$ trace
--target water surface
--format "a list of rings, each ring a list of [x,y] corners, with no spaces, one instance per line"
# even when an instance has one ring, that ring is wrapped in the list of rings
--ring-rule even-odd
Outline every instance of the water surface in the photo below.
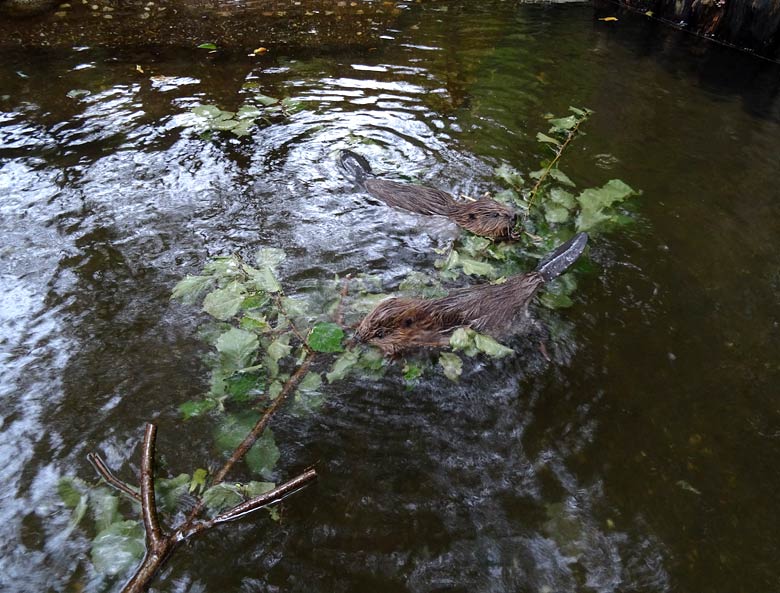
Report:
[[[729,591],[778,590],[776,517],[780,415],[777,397],[780,289],[777,72],[777,66],[658,27],[645,18],[624,14],[616,24],[596,20],[608,9],[581,5],[525,6],[490,0],[411,7],[375,43],[339,52],[273,52],[261,58],[183,49],[143,53],[85,48],[53,52],[3,52],[0,62],[0,316],[1,398],[0,583],[12,591],[104,591],[121,584],[96,575],[88,559],[89,530],[68,528],[69,514],[55,493],[61,475],[94,476],[84,456],[95,449],[126,479],[135,474],[144,422],[158,423],[161,466],[173,475],[206,465],[214,456],[204,424],[182,424],[176,407],[208,389],[197,311],[168,301],[172,285],[214,256],[279,245],[289,253],[281,274],[289,294],[311,292],[332,275],[373,271],[391,288],[410,270],[428,270],[455,231],[447,224],[392,211],[360,195],[337,174],[335,149],[356,146],[381,172],[472,195],[498,187],[491,171],[503,161],[526,173],[544,156],[533,136],[545,127],[543,116],[580,104],[596,111],[562,167],[583,188],[617,177],[642,190],[631,228],[592,239],[593,271],[582,278],[572,309],[553,314],[536,310],[541,325],[557,336],[549,364],[533,344],[516,343],[520,356],[474,368],[458,385],[432,375],[408,392],[396,375],[331,390],[326,406],[310,419],[279,419],[280,480],[312,464],[322,476],[317,484],[285,502],[281,525],[262,516],[210,534],[181,551],[155,585],[159,591]],[[207,103],[234,110],[256,90],[272,96],[296,98],[306,109],[242,138],[204,140],[192,126],[191,106]]]

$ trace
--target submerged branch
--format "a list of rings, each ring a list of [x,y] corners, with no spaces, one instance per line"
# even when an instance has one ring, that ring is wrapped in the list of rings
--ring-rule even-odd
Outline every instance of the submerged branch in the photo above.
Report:
[[[88,460],[99,475],[111,486],[123,493],[129,496],[140,503],[141,501],[141,494],[131,486],[125,482],[119,479],[113,474],[99,454],[92,452],[87,455]]]

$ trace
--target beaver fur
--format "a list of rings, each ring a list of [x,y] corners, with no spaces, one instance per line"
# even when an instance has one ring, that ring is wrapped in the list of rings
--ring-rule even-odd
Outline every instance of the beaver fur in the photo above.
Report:
[[[501,239],[516,238],[514,232],[517,221],[517,214],[513,209],[490,198],[483,197],[475,201],[457,201],[451,194],[434,188],[380,179],[373,177],[371,167],[365,158],[349,150],[342,150],[339,159],[340,166],[344,172],[370,194],[390,206],[402,209],[419,214],[445,216],[460,226],[475,234],[493,239]]]
[[[454,290],[444,297],[432,299],[410,298],[390,298],[378,304],[361,322],[356,333],[358,339],[378,347],[386,356],[394,357],[406,351],[424,347],[438,348],[447,346],[454,331],[461,327],[467,327],[500,339],[516,333],[523,325],[528,314],[528,306],[541,285],[561,274],[581,255],[587,242],[587,234],[580,233],[543,259],[535,271],[512,277],[502,284],[473,286]]]

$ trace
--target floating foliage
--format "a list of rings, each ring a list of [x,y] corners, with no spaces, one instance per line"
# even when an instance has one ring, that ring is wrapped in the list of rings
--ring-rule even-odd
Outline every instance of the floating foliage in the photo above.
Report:
[[[270,124],[277,118],[287,116],[301,108],[300,103],[290,98],[285,98],[281,100],[257,92],[244,104],[235,111],[224,110],[215,105],[209,104],[196,106],[191,109],[192,113],[198,117],[200,127],[204,133],[219,132],[229,132],[239,137],[247,136],[252,128],[260,122]]]

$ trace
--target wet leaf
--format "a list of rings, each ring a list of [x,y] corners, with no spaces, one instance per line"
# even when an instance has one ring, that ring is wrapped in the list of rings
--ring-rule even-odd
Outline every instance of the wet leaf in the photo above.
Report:
[[[476,333],[471,328],[461,327],[454,331],[450,339],[450,344],[453,349],[463,351],[468,356],[474,356],[478,351],[474,342],[474,337]]]
[[[250,314],[246,314],[241,319],[239,323],[241,328],[248,331],[261,332],[265,332],[269,330],[270,326],[264,316],[257,316]],[[244,308],[246,303],[242,303],[242,308]]]
[[[124,521],[112,524],[107,528],[98,533],[92,544],[91,556],[92,562],[97,572],[109,575],[117,575],[123,573],[140,560],[144,553],[145,549],[143,529],[139,521]]]
[[[576,115],[583,117],[590,113],[590,110],[586,111],[582,109],[571,106],[569,106],[568,110],[572,112]]]
[[[282,249],[274,248],[262,248],[255,254],[255,262],[258,267],[266,267],[274,269],[286,259],[286,254]]]
[[[229,119],[223,119],[212,122],[209,126],[211,128],[220,131],[228,131],[236,127],[239,123],[235,120]]]
[[[495,269],[490,263],[469,258],[464,257],[460,259],[460,263],[465,274],[470,275],[493,277],[495,276]]]
[[[691,492],[698,495],[701,495],[701,491],[692,486],[691,484],[684,480],[680,480],[675,483],[682,489]]]
[[[548,122],[553,126],[550,129],[550,133],[566,132],[570,130],[575,127],[578,121],[576,116],[572,115],[572,116],[563,117],[563,118],[552,119]]]
[[[177,283],[172,292],[171,299],[179,299],[185,304],[194,304],[197,300],[213,283],[213,278],[209,276],[192,276],[188,275],[184,279]]]
[[[569,218],[569,211],[565,208],[561,206],[551,205],[548,204],[545,208],[545,220],[552,224],[558,224],[566,222]]]
[[[180,498],[189,492],[191,492],[190,488],[190,475],[182,473],[173,478],[167,479],[161,479],[159,478],[155,480],[155,493],[158,509],[168,512],[173,512],[177,509]]]
[[[540,132],[536,134],[536,139],[541,142],[546,143],[552,144],[559,147],[562,143],[558,140]]]
[[[544,292],[539,298],[542,305],[550,309],[560,309],[572,307],[573,302],[569,295],[549,292]]]
[[[250,401],[253,397],[261,393],[264,383],[261,377],[253,373],[246,373],[242,372],[228,378],[226,388],[227,392],[233,401],[242,402]]]
[[[197,492],[201,492],[205,487],[206,483],[206,479],[208,475],[208,471],[203,468],[198,468],[194,472],[188,488],[189,493]]]
[[[289,344],[290,336],[289,334],[284,334],[272,342],[267,349],[268,356],[275,362],[289,355],[292,349]]]
[[[98,532],[106,529],[121,518],[118,512],[119,499],[112,491],[104,487],[92,488],[89,494],[89,503],[95,522]]]
[[[549,191],[548,196],[549,200],[571,211],[576,205],[575,196],[569,192],[559,187],[554,187]]]
[[[326,378],[329,383],[333,383],[346,377],[350,370],[358,361],[358,353],[353,350],[348,350],[342,354],[335,360],[331,369],[326,375]]]
[[[243,287],[237,282],[232,282],[224,288],[218,289],[207,294],[203,302],[203,310],[219,320],[225,321],[231,318],[237,313],[246,294]]]
[[[259,418],[259,414],[251,413],[239,415],[228,415],[218,427],[215,434],[215,443],[218,449],[225,454],[231,453],[244,439],[252,429]],[[262,435],[255,443],[245,457],[246,462],[252,471],[265,476],[270,475],[280,455],[275,443],[273,433],[270,429],[266,429]]]
[[[488,355],[494,358],[502,358],[510,354],[514,353],[514,350],[503,345],[491,337],[480,333],[476,333],[474,340],[476,348]]]
[[[231,133],[237,136],[241,137],[249,135],[249,131],[256,123],[252,120],[246,120],[244,121],[240,121],[237,125],[230,129]]]
[[[261,94],[256,94],[255,96],[256,100],[264,106],[268,106],[273,105],[279,102],[279,100],[275,98]]]
[[[59,496],[67,508],[73,509],[77,507],[83,497],[86,496],[88,487],[84,481],[78,478],[74,478],[69,476],[65,476],[58,481],[57,490]]]
[[[280,452],[275,443],[274,434],[270,429],[266,429],[260,439],[255,443],[246,456],[246,462],[250,469],[255,473],[265,477],[271,477],[273,471],[280,456]]]
[[[203,399],[205,400],[193,401],[189,401],[184,403],[179,406],[179,411],[181,412],[184,419],[188,419],[199,416],[217,407],[218,403],[212,399]]]
[[[439,357],[439,365],[441,366],[446,377],[453,381],[457,381],[462,373],[462,359],[456,354],[449,352],[442,352]]]
[[[203,43],[198,45],[197,48],[202,49],[212,50],[216,50],[217,48],[216,44],[215,44],[211,42],[206,42],[208,43]]]
[[[565,174],[561,170],[557,168],[550,169],[549,176],[560,183],[571,187],[575,187],[574,182]]]
[[[236,371],[248,366],[252,361],[254,355],[258,348],[259,342],[258,337],[254,334],[244,330],[236,328],[232,328],[221,335],[216,342],[216,348],[220,355],[220,359],[224,369]]]
[[[577,198],[581,206],[581,211],[577,219],[577,231],[590,230],[599,224],[610,219],[610,215],[604,211],[637,192],[621,180],[613,179],[600,188],[592,188],[584,190]]]
[[[269,482],[251,481],[247,484],[242,485],[242,490],[247,498],[253,498],[261,495],[273,490],[277,485],[273,482]]]
[[[242,503],[244,501],[244,497],[238,485],[230,483],[220,483],[209,488],[204,492],[202,498],[207,508],[213,515]]]
[[[201,105],[191,108],[192,113],[200,117],[204,117],[210,119],[217,119],[223,111],[214,105]]]
[[[294,406],[296,414],[305,413],[311,413],[319,409],[324,401],[324,397],[320,391],[322,384],[322,379],[319,373],[313,372],[309,372],[301,381],[296,392],[294,402]]]
[[[410,363],[406,363],[403,369],[403,375],[404,379],[408,382],[412,382],[422,376],[423,372],[422,366],[416,364]]]
[[[244,105],[239,108],[236,113],[236,118],[242,120],[248,119],[253,120],[261,115],[262,111],[258,108],[254,106],[248,105]]]
[[[512,188],[519,188],[523,186],[523,179],[520,173],[515,169],[503,162],[494,172],[495,176],[503,181]]]
[[[609,16],[611,17],[603,17],[598,19],[598,20],[608,22],[614,22],[618,21],[618,18],[613,16]]]
[[[285,111],[290,114],[300,111],[304,108],[302,102],[293,99],[288,97],[282,100],[281,104]]]
[[[343,352],[342,341],[344,337],[344,333],[341,327],[334,323],[317,323],[312,329],[307,339],[307,343],[312,350],[319,352]]]

